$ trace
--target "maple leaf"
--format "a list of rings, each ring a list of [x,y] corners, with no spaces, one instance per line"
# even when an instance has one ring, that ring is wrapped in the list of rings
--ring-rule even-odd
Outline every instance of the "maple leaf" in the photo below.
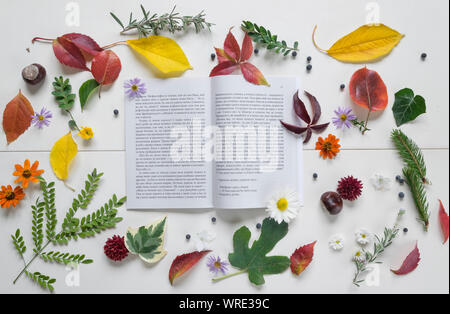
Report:
[[[308,125],[306,127],[302,127],[290,124],[280,121],[281,123],[287,130],[299,135],[306,132],[306,135],[304,139],[304,144],[308,143],[311,138],[313,131],[320,132],[324,131],[328,127],[330,123],[321,124],[317,124],[321,116],[321,108],[319,103],[316,98],[312,95],[305,91],[306,96],[308,97],[312,106],[313,114],[312,120],[307,110],[304,103],[299,99],[298,90],[294,97],[293,104],[296,115],[303,121]]]
[[[218,58],[219,64],[210,72],[210,77],[227,75],[231,74],[237,70],[240,69],[245,79],[249,82],[256,85],[263,85],[270,86],[263,74],[257,67],[247,61],[251,58],[253,51],[253,44],[250,36],[246,32],[241,49],[236,39],[230,30],[224,42],[224,49],[215,48]]]

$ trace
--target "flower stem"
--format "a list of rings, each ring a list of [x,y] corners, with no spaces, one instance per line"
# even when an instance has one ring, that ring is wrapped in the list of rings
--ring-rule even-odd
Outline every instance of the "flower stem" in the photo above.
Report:
[[[217,278],[213,278],[212,280],[213,282],[217,282],[228,278],[242,274],[248,271],[246,270],[248,269],[244,269],[244,270],[234,273],[221,277]]]

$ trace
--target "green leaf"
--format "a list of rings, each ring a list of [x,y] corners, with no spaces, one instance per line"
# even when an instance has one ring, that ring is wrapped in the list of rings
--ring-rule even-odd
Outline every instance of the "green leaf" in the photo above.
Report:
[[[288,224],[284,222],[279,225],[274,219],[266,218],[263,223],[260,238],[254,242],[251,248],[249,248],[249,243],[251,236],[251,232],[247,227],[243,227],[236,232],[233,239],[234,247],[234,252],[229,255],[229,260],[232,266],[248,272],[249,281],[256,285],[260,285],[265,284],[264,275],[283,273],[290,265],[290,261],[288,257],[282,256],[266,256],[275,246],[288,232]]]
[[[167,253],[164,249],[164,237],[166,228],[167,216],[155,222],[146,226],[141,227],[137,229],[129,228],[127,232],[125,244],[130,253],[138,255],[144,261],[148,263],[155,263],[161,260]]]
[[[87,81],[80,87],[79,91],[79,95],[81,107],[82,111],[83,110],[87,102],[92,95],[100,86],[100,84],[94,79],[92,79]]]
[[[426,113],[426,107],[425,100],[422,96],[418,95],[415,96],[413,90],[406,88],[401,90],[395,94],[395,101],[392,109],[395,117],[396,123],[398,127],[406,123],[414,120],[422,114]]]

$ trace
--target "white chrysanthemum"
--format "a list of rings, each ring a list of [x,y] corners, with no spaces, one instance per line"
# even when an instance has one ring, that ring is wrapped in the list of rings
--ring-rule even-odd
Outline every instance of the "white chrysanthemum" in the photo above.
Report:
[[[212,232],[204,230],[204,231],[198,233],[193,235],[192,239],[194,243],[195,247],[197,251],[202,251],[210,249],[210,243],[214,241],[216,238],[216,234]]]
[[[344,247],[344,237],[341,235],[336,235],[332,237],[329,242],[329,246],[332,250],[337,251],[339,251],[343,249]]]
[[[393,185],[393,181],[391,179],[380,174],[374,174],[371,178],[370,180],[375,189],[381,191],[387,191],[391,189]]]
[[[298,195],[294,190],[290,189],[286,189],[276,193],[272,196],[267,205],[267,211],[273,219],[279,223],[284,222],[288,223],[292,220],[296,218],[301,207]]]
[[[361,245],[367,245],[371,240],[371,235],[367,230],[363,229],[359,229],[359,230],[355,232],[356,242]]]
[[[355,260],[353,261],[361,262],[365,262],[366,259],[365,254],[362,250],[358,250],[354,255],[353,259]]]

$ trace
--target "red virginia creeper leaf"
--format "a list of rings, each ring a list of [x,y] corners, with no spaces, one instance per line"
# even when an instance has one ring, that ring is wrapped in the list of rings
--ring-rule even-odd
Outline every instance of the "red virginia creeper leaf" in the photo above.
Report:
[[[231,57],[237,64],[240,60],[241,56],[241,50],[239,45],[236,39],[230,30],[228,34],[224,43],[224,49],[227,55]]]
[[[420,253],[417,244],[414,250],[409,254],[403,263],[399,270],[391,270],[394,274],[399,275],[405,275],[410,273],[415,270],[418,266],[421,259],[420,258]]]
[[[253,45],[251,37],[247,34],[249,33],[245,33],[245,36],[243,40],[241,56],[241,62],[244,62],[249,60],[253,53]]]
[[[232,73],[238,69],[239,67],[239,65],[233,61],[225,61],[221,63],[220,63],[214,68],[213,69],[210,74],[210,77],[226,75],[228,75]]]
[[[306,91],[305,92],[305,93],[309,100],[311,104],[313,113],[313,119],[311,124],[316,124],[319,120],[321,116],[321,109],[320,105],[315,96],[312,95]]]
[[[384,111],[388,104],[388,95],[386,86],[382,79],[378,73],[365,67],[355,72],[351,79],[349,87],[352,100],[358,105],[366,108],[372,111]]]
[[[439,200],[440,203],[439,216],[441,227],[443,233],[444,239],[444,244],[448,241],[449,237],[449,216],[446,212],[442,202],[443,201]]]
[[[86,66],[86,61],[81,51],[74,43],[67,39],[63,37],[59,37],[53,41],[53,47],[54,53],[57,59],[63,64],[67,66],[87,71],[90,71]]]
[[[215,47],[216,54],[218,58],[218,62],[221,63],[227,61],[232,61],[232,58],[230,57],[226,54],[224,49],[216,48]]]
[[[308,128],[306,127],[300,127],[293,125],[285,123],[282,121],[280,121],[283,126],[288,130],[296,134],[302,134],[308,130]]]
[[[293,101],[294,110],[298,117],[303,120],[303,121],[309,125],[311,123],[311,119],[304,103],[300,100],[299,95],[299,93],[298,90],[294,96],[294,103]]]
[[[269,84],[260,70],[253,65],[247,62],[246,63],[242,63],[240,66],[244,77],[248,82],[258,85],[263,85],[270,86]]]
[[[328,128],[328,127],[330,123],[324,123],[326,124],[315,125],[311,125],[310,128],[315,131],[320,132],[321,132]]]
[[[206,255],[212,251],[207,250],[207,251],[198,252],[194,252],[182,255],[176,257],[171,266],[169,273],[169,279],[171,284],[173,285],[174,280],[179,277],[185,273],[194,266]]]
[[[299,275],[309,266],[313,259],[314,253],[314,247],[317,242],[318,241],[316,241],[312,243],[299,248],[294,252],[290,258],[291,262],[291,269],[292,273],[298,276]]]
[[[118,77],[121,71],[121,62],[119,58],[113,51],[109,50],[105,50],[97,54],[97,56],[93,59],[92,64],[92,68],[91,70],[92,74],[98,83],[102,85],[108,85],[113,83]]]
[[[71,42],[83,52],[84,52],[93,57],[103,50],[92,38],[86,35],[77,33],[70,33],[62,36],[64,38],[70,41]]]
[[[7,139],[7,143],[9,144],[17,139],[21,135],[30,127],[34,110],[29,101],[23,94],[19,91],[18,95],[6,105],[3,115],[3,128]]]

